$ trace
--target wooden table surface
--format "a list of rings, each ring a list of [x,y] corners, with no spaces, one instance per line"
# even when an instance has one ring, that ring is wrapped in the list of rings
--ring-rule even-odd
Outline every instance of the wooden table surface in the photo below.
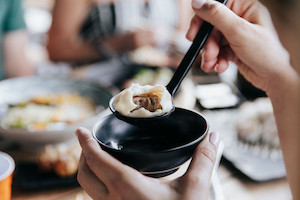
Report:
[[[261,183],[257,183],[243,178],[238,174],[236,174],[230,170],[225,166],[221,163],[217,171],[220,183],[220,198],[215,200],[282,200],[288,200],[292,199],[288,184],[286,179],[282,179]],[[26,191],[21,189],[14,185],[13,189],[12,200],[89,200],[90,198],[80,186],[68,188],[53,189],[49,190],[33,191]]]

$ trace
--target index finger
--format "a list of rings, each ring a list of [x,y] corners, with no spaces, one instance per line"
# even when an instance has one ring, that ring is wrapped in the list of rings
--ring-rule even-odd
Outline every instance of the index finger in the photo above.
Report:
[[[116,182],[120,178],[121,174],[126,173],[129,169],[129,167],[123,164],[119,161],[107,153],[108,152],[103,151],[97,142],[92,136],[91,132],[85,128],[80,128],[76,130],[77,136],[83,152],[84,156],[89,167],[93,172],[109,189],[115,181]]]
[[[196,15],[195,14],[191,20],[190,26],[186,34],[186,38],[191,41],[194,40],[195,37],[200,27],[203,22],[203,20],[202,20]]]

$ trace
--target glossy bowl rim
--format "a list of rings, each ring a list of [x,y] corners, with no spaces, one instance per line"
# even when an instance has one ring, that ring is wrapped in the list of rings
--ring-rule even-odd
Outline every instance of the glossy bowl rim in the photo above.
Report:
[[[133,151],[121,149],[114,149],[105,144],[96,137],[95,132],[96,134],[96,129],[102,124],[104,120],[103,119],[108,117],[109,116],[114,114],[111,114],[113,113],[102,116],[99,120],[97,120],[92,129],[92,133],[93,137],[98,143],[100,145],[102,145],[107,148],[111,151],[122,153],[132,154],[137,155],[144,154],[142,155],[150,154],[154,154],[165,153],[175,151],[181,149],[183,149],[189,146],[191,146],[203,140],[207,134],[209,130],[209,126],[208,122],[202,114],[196,111],[194,111],[178,107],[176,107],[174,112],[176,112],[176,109],[192,112],[197,114],[201,116],[204,120],[206,124],[206,128],[203,134],[202,134],[194,140],[188,143],[175,147],[168,149],[157,151],[149,152]]]

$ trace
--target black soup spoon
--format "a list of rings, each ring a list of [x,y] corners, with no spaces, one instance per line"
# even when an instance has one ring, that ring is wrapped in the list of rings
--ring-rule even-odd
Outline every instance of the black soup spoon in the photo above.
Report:
[[[176,70],[172,78],[168,84],[167,84],[166,88],[173,98],[181,83],[192,66],[196,58],[207,41],[210,34],[213,29],[213,25],[205,21],[204,21],[201,26],[189,49],[183,58],[180,64]],[[109,104],[109,108],[117,118],[131,124],[138,125],[142,125],[155,122],[157,120],[163,119],[167,117],[175,110],[175,106],[173,102],[173,108],[168,112],[161,115],[148,118],[137,117],[133,117],[125,116],[118,112],[114,107],[114,101],[116,96],[111,98]],[[221,3],[226,4],[227,0],[216,0]]]

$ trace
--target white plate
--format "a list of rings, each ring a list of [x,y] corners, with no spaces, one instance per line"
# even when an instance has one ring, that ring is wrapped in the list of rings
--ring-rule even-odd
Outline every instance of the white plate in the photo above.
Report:
[[[110,92],[103,88],[97,85],[86,82],[67,79],[62,79],[39,77],[25,77],[21,78],[9,79],[0,82],[0,120],[6,114],[8,104],[15,104],[19,102],[25,101],[37,95],[61,93],[76,93],[82,96],[91,98],[95,103],[99,111],[93,116],[80,123],[58,127],[52,130],[36,131],[31,131],[24,129],[9,128],[0,123],[0,136],[7,138],[20,144],[29,147],[39,146],[47,144],[52,144],[67,141],[75,136],[74,132],[78,127],[83,126],[89,128],[91,128],[97,119],[108,106],[108,101],[112,96]]]

